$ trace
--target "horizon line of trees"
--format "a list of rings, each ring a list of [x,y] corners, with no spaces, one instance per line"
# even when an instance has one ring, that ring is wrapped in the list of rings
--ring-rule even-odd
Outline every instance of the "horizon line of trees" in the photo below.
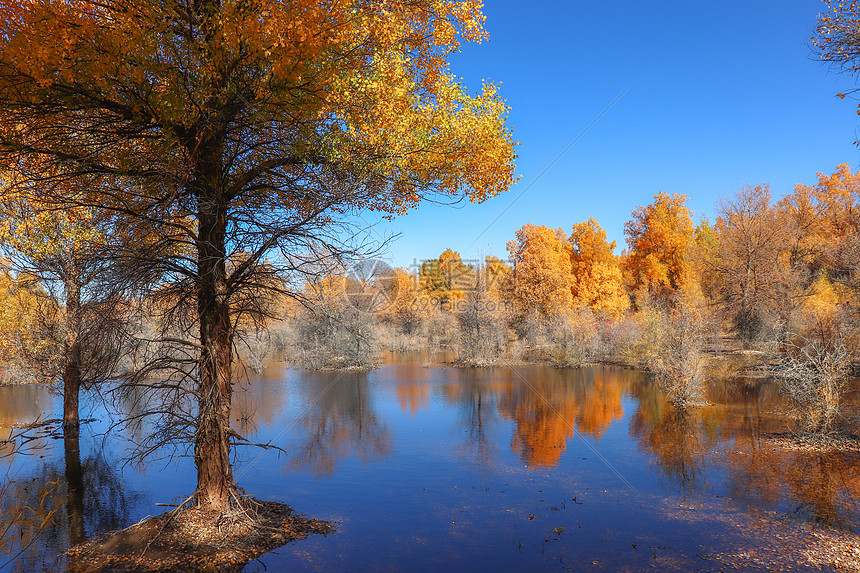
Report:
[[[703,217],[696,225],[684,195],[658,193],[651,204],[635,208],[624,229],[628,248],[615,255],[616,244],[594,219],[572,225],[571,232],[528,223],[516,232],[516,238],[508,243],[509,260],[487,255],[482,264],[465,261],[451,248],[413,268],[387,269],[383,287],[388,293],[379,318],[388,318],[432,302],[442,310],[457,310],[468,297],[481,296],[510,304],[517,314],[537,313],[543,317],[584,308],[614,319],[640,307],[647,299],[673,305],[681,296],[717,307],[725,324],[746,344],[752,343],[769,329],[788,329],[799,314],[819,317],[855,306],[860,274],[860,171],[852,173],[848,164],[841,164],[832,175],[819,173],[816,185],[797,184],[793,192],[774,203],[768,184],[744,186],[731,196],[718,200],[715,223]],[[330,276],[327,288],[346,291],[350,287],[336,284]]]

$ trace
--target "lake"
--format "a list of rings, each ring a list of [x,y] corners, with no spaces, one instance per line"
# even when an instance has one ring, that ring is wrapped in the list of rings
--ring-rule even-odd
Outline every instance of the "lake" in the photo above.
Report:
[[[563,370],[541,365],[483,369],[458,369],[404,356],[371,372],[317,372],[288,368],[269,368],[235,390],[233,427],[252,442],[271,442],[286,451],[239,448],[233,470],[239,485],[254,497],[288,503],[301,513],[336,522],[337,534],[294,542],[247,565],[245,571],[583,571],[704,570],[786,568],[820,570],[809,562],[797,562],[805,547],[826,536],[857,539],[860,472],[857,454],[817,454],[775,447],[766,437],[791,427],[780,413],[780,397],[773,384],[760,380],[737,380],[713,385],[708,394],[714,405],[683,414],[673,410],[649,377],[640,372],[607,366]],[[125,462],[131,443],[146,433],[146,425],[107,432],[116,418],[97,397],[89,397],[81,415],[93,420],[81,427],[80,466],[66,464],[67,443],[46,431],[30,454],[0,458],[0,478],[13,479],[21,499],[33,499],[40,483],[57,482],[49,501],[59,507],[54,524],[7,570],[52,571],[69,567],[61,554],[72,542],[126,526],[167,509],[156,504],[182,503],[195,488],[192,459],[171,457],[173,450],[156,452],[146,466]],[[0,431],[12,424],[60,416],[61,401],[41,387],[0,387]],[[75,496],[67,497],[66,481],[75,481]]]

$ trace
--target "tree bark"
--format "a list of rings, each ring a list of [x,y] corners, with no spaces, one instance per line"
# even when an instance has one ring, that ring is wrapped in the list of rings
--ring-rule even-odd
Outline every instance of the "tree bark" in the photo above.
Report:
[[[73,253],[66,264],[64,283],[66,303],[66,313],[63,382],[63,420],[64,436],[71,438],[77,438],[79,434],[79,394],[82,381],[81,370],[81,342],[80,337],[82,324],[81,293],[79,274]]]
[[[199,408],[197,418],[194,455],[198,478],[195,501],[198,506],[222,510],[226,508],[235,488],[230,461],[230,445],[229,440],[232,387],[232,328],[227,287],[226,255],[227,207],[217,178],[212,175],[219,173],[220,155],[216,149],[202,157],[199,163],[203,176],[197,179],[199,218],[197,247],[198,253],[198,315],[200,323],[200,343],[202,348],[198,368]]]

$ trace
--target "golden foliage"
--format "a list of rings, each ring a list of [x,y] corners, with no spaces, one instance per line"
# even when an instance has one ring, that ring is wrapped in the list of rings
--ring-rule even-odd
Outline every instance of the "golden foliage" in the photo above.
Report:
[[[437,300],[444,305],[463,299],[468,291],[473,290],[476,286],[476,271],[471,265],[464,264],[459,253],[448,248],[437,259],[433,259],[423,262],[419,270],[418,282],[421,293]]]
[[[573,300],[572,294],[573,278],[569,243],[565,234],[560,228],[554,230],[544,226],[526,224],[516,232],[516,239],[506,244],[513,263],[513,282],[512,293],[514,302],[520,311],[536,310],[546,316],[569,310],[572,306]]]
[[[390,213],[402,213],[416,205],[428,187],[448,196],[466,192],[470,200],[481,201],[504,190],[512,183],[513,144],[504,120],[507,110],[492,84],[485,84],[479,94],[471,96],[447,69],[447,59],[464,42],[486,39],[480,2],[441,0],[380,4],[340,0],[323,4],[307,0],[287,3],[275,0],[223,1],[215,10],[197,3],[190,9],[185,2],[146,0],[137,3],[84,1],[76,2],[1,0],[0,5],[0,97],[7,115],[0,132],[3,143],[52,159],[61,158],[106,174],[149,178],[153,165],[184,180],[184,161],[195,168],[193,155],[218,136],[210,120],[242,126],[233,135],[247,139],[247,151],[231,155],[234,172],[224,180],[232,207],[258,211],[288,207],[309,214],[319,207],[309,195],[297,196],[292,186],[278,184],[276,172],[290,165],[317,163],[386,183],[387,192],[365,195],[355,206]],[[116,194],[115,206],[127,208],[164,190],[153,187],[140,195]],[[74,123],[94,136],[63,140],[53,128]],[[112,137],[115,145],[101,146],[98,139]],[[39,108],[45,117],[22,111]],[[42,136],[39,152],[31,143]]]
[[[27,371],[30,359],[36,357],[47,360],[58,359],[63,350],[49,333],[59,325],[59,308],[30,277],[20,275],[15,276],[6,268],[1,268],[0,273],[0,362],[7,368],[13,365],[22,367]]]
[[[624,228],[630,250],[626,260],[626,268],[631,275],[633,291],[643,286],[653,294],[676,293],[680,292],[692,284],[690,261],[690,252],[693,241],[693,233],[692,212],[686,208],[686,196],[677,194],[668,195],[660,191],[654,198],[654,203],[633,210],[633,218],[625,224]]]
[[[593,218],[586,222],[574,224],[569,241],[571,245],[571,265],[574,278],[572,288],[573,302],[574,306],[586,306],[596,311],[602,311],[613,316],[620,316],[629,306],[629,298],[624,288],[623,279],[618,258],[612,253],[616,246],[615,241],[609,243],[606,239],[606,233]]]
[[[860,257],[860,172],[852,173],[848,164],[842,164],[830,175],[819,173],[816,186],[797,185],[793,193],[784,198],[778,205],[779,211],[785,219],[785,226],[792,237],[785,256],[787,265],[799,271],[808,271],[810,281],[823,272],[832,281],[856,287],[856,279]]]

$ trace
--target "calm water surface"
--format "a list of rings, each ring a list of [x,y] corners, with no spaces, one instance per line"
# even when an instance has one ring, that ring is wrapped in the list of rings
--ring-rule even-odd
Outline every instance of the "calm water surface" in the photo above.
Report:
[[[775,536],[756,532],[761,522],[808,528],[836,528],[857,533],[860,466],[855,455],[810,455],[772,449],[761,436],[788,428],[777,412],[778,397],[772,385],[738,380],[710,393],[714,405],[684,416],[672,410],[652,383],[641,373],[606,366],[567,371],[543,366],[488,369],[461,369],[401,361],[367,373],[326,373],[271,368],[235,393],[234,428],[253,442],[271,441],[288,453],[240,448],[233,468],[238,482],[253,496],[287,503],[304,514],[337,522],[337,534],[292,543],[246,566],[247,571],[355,571],[359,570],[456,571],[707,570],[725,569],[720,557],[774,546]],[[190,458],[164,459],[141,467],[123,462],[135,431],[105,433],[113,419],[98,400],[91,398],[79,447],[46,434],[31,455],[0,458],[0,476],[14,479],[19,497],[32,500],[40,483],[57,482],[51,502],[60,507],[54,524],[10,570],[51,571],[67,567],[61,553],[72,543],[165,511],[155,503],[180,503],[194,490],[195,476]],[[0,388],[0,433],[11,424],[58,416],[61,403],[42,388]],[[78,492],[68,497],[67,482]]]

